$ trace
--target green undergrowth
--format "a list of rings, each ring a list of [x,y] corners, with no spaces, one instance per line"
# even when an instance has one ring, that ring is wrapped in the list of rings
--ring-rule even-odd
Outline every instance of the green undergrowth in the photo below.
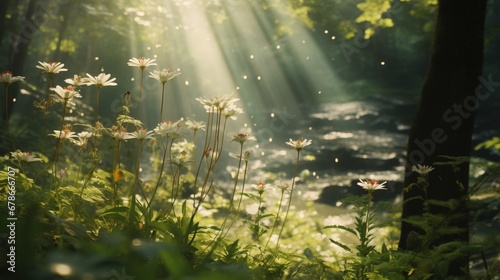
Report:
[[[243,110],[237,106],[238,99],[231,95],[196,98],[206,113],[204,121],[185,118],[169,121],[163,105],[168,82],[181,73],[166,69],[149,72],[149,77],[158,81],[161,86],[161,101],[157,125],[152,131],[144,127],[136,101],[147,91],[142,88],[146,69],[156,64],[154,59],[132,58],[128,64],[140,70],[139,91],[125,94],[119,112],[111,123],[101,123],[99,94],[116,84],[108,73],[64,80],[69,86],[53,86],[54,77],[62,71],[64,64],[40,62],[38,66],[48,77],[47,91],[42,91],[34,104],[42,123],[36,130],[25,129],[19,120],[14,121],[7,116],[5,142],[11,149],[1,157],[0,181],[3,187],[0,196],[0,218],[10,226],[7,231],[2,230],[1,246],[2,279],[14,276],[22,279],[445,279],[452,260],[462,256],[471,256],[474,263],[469,274],[491,279],[500,266],[493,255],[500,241],[494,230],[498,225],[498,186],[496,182],[498,165],[483,162],[472,165],[475,184],[471,188],[472,242],[468,244],[453,242],[432,246],[433,241],[458,229],[448,225],[452,217],[426,213],[422,216],[406,219],[422,231],[412,236],[413,251],[398,250],[401,202],[373,202],[373,192],[386,191],[384,182],[360,180],[357,186],[366,190],[365,195],[348,197],[330,214],[318,214],[318,207],[313,201],[301,200],[299,188],[306,189],[311,182],[300,180],[302,155],[314,143],[301,137],[282,144],[288,146],[289,172],[255,177],[251,165],[254,155],[252,130],[246,127],[231,135],[227,128]],[[417,184],[405,187],[428,189],[426,175],[433,168],[420,166],[416,170],[420,175]],[[458,201],[432,201],[420,196],[425,205],[436,205],[454,211]],[[81,102],[80,89],[90,85],[96,94],[95,102]],[[7,99],[10,82],[23,81],[2,76]]]

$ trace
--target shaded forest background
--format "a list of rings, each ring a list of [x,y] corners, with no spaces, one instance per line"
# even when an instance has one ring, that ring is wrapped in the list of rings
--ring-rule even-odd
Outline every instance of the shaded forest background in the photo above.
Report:
[[[111,107],[103,113],[111,118],[116,114],[114,102],[121,99],[124,93],[137,87],[133,79],[135,74],[125,63],[128,58],[141,56],[157,58],[159,63],[179,68],[191,78],[173,80],[174,101],[169,106],[175,118],[187,114],[175,104],[187,102],[178,96],[214,95],[228,89],[217,87],[217,73],[201,72],[195,69],[201,64],[209,64],[210,60],[189,52],[190,46],[185,34],[197,31],[196,24],[183,19],[183,8],[202,9],[208,24],[215,33],[226,63],[246,108],[254,114],[270,111],[280,99],[281,90],[256,83],[243,84],[242,73],[254,72],[257,67],[266,68],[265,64],[254,66],[245,60],[251,53],[267,52],[275,58],[287,85],[286,90],[294,104],[303,104],[300,110],[314,110],[316,104],[332,101],[338,102],[367,98],[374,95],[408,99],[416,101],[429,64],[430,51],[437,1],[297,1],[172,1],[143,3],[139,1],[84,1],[61,0],[45,1],[26,0],[22,1],[5,1],[0,8],[0,43],[0,69],[13,71],[14,75],[25,76],[28,83],[11,85],[10,94],[17,102],[10,104],[12,121],[22,123],[30,119],[29,128],[37,128],[37,113],[32,108],[33,101],[37,101],[45,90],[46,76],[34,67],[38,61],[61,61],[72,72],[56,78],[58,83],[74,74],[96,73],[104,71],[118,77],[118,86],[102,97]],[[500,76],[498,63],[500,24],[500,3],[488,0],[485,29],[483,75],[495,77]],[[236,28],[239,19],[234,16],[240,9],[251,9],[267,38],[260,50],[250,49],[243,39],[256,30]],[[478,111],[476,138],[472,140],[475,145],[496,136],[496,120],[482,118],[483,112],[495,110],[498,97],[493,96],[491,102],[485,102]],[[29,140],[32,135],[25,133],[23,147],[36,150],[38,143]],[[492,150],[480,150],[476,154],[493,159],[498,157]],[[302,31],[306,30],[317,48],[309,49]],[[84,99],[92,99],[91,94],[84,94]],[[1,116],[5,118],[4,104]],[[254,101],[258,95],[262,102]],[[317,67],[326,64],[327,68]]]
[[[273,52],[296,100],[310,104],[327,99],[345,100],[365,97],[375,94],[416,96],[425,75],[429,59],[431,37],[435,14],[436,1],[313,1],[205,1],[167,1],[163,3],[132,1],[92,1],[80,2],[67,0],[33,1],[4,1],[0,11],[2,18],[0,29],[1,49],[0,66],[26,78],[31,83],[22,87],[28,93],[35,94],[39,91],[44,79],[42,72],[34,70],[37,61],[62,61],[74,74],[93,73],[103,70],[120,78],[119,88],[114,89],[114,99],[134,86],[128,77],[133,77],[132,70],[124,66],[127,59],[134,56],[157,56],[160,61],[189,73],[198,61],[205,61],[205,57],[198,57],[186,51],[190,49],[183,32],[195,32],[196,24],[187,25],[182,19],[182,6],[203,7],[208,22],[217,34],[218,43],[232,72],[234,80],[241,80],[241,70],[251,66],[244,64],[243,59],[256,50],[249,50],[242,41],[243,35],[253,33],[252,29],[234,29],[238,19],[232,15],[240,9],[251,9],[258,19],[262,29],[266,31],[268,50]],[[498,72],[495,61],[500,45],[496,38],[499,33],[499,4],[494,1],[488,1],[487,17],[485,35],[485,60],[484,73],[490,73],[495,77]],[[308,64],[296,58],[300,50],[286,47],[303,40],[303,34],[296,31],[305,28],[315,42],[322,57],[336,76],[334,81],[325,76],[320,85],[309,77],[326,75],[313,62]],[[197,76],[188,88],[182,85],[183,80],[174,81],[175,91],[184,96],[185,91],[210,93],[219,91],[212,75],[206,72],[207,76]],[[250,99],[257,92],[267,95],[275,95],[280,93],[267,93],[268,89],[256,83],[239,89],[241,97]],[[14,110],[21,110],[26,104],[15,105]],[[276,45],[281,45],[281,51],[273,50]]]
[[[124,92],[137,90],[136,74],[125,62],[132,57],[156,57],[160,66],[177,68],[186,74],[171,82],[173,101],[167,105],[173,119],[197,114],[189,103],[201,93],[208,96],[234,91],[234,87],[220,86],[218,82],[221,78],[219,70],[210,71],[215,60],[204,56],[193,45],[203,46],[205,30],[212,30],[224,64],[248,112],[256,116],[267,114],[285,98],[289,111],[306,113],[315,110],[317,104],[362,99],[376,96],[417,101],[429,63],[432,36],[437,1],[295,1],[174,1],[142,3],[138,1],[90,1],[82,2],[67,0],[39,1],[5,1],[0,10],[1,22],[0,69],[12,71],[14,75],[25,76],[28,82],[21,85],[13,84],[9,91],[16,103],[10,105],[13,122],[23,123],[30,118],[29,128],[21,126],[24,131],[36,131],[38,111],[32,110],[33,102],[39,100],[46,88],[47,77],[35,67],[38,61],[62,61],[70,71],[55,78],[56,85],[72,75],[96,74],[103,71],[118,78],[118,86],[102,96],[103,104],[111,104],[102,113],[110,120],[115,116]],[[500,24],[500,5],[494,1],[487,1],[483,75],[492,75],[494,82],[499,73],[498,63]],[[475,145],[496,136],[497,124],[483,112],[494,111],[498,99],[495,94],[489,102],[483,103],[477,113]],[[244,9],[250,10],[256,19],[257,25],[264,33],[265,40],[257,48],[246,41],[256,32],[255,26],[242,27],[237,14]],[[264,76],[265,83],[247,80],[246,76],[258,76],[258,72],[266,68],[279,70],[280,83],[272,76]],[[206,21],[199,23],[185,15],[186,9],[201,9]],[[29,140],[33,135],[26,132],[20,141],[26,149],[36,150],[37,143]],[[270,68],[265,59],[249,62],[248,56],[272,58],[276,65]],[[82,93],[85,101],[94,100],[89,89]],[[476,153],[486,157],[496,156],[487,150],[481,150]],[[146,119],[146,126],[153,127],[155,123]],[[255,122],[267,122],[264,118],[253,118]],[[194,33],[197,39],[188,39],[188,33]],[[204,30],[198,24],[209,25]],[[21,92],[24,98],[15,98]],[[2,117],[6,115],[2,105]]]
[[[1,22],[1,67],[33,81],[26,90],[36,92],[42,82],[43,74],[33,69],[38,61],[62,61],[74,73],[91,73],[102,70],[112,73],[119,77],[131,77],[132,70],[117,62],[133,56],[146,56],[156,54],[160,60],[187,73],[196,60],[204,60],[187,52],[186,41],[182,39],[182,32],[191,32],[197,27],[183,25],[180,6],[203,7],[208,20],[214,30],[220,30],[219,45],[228,52],[227,60],[235,60],[247,56],[248,50],[231,27],[237,19],[230,15],[239,9],[252,8],[267,33],[269,46],[281,45],[283,49],[302,35],[295,30],[306,27],[337,76],[336,84],[322,90],[323,96],[313,95],[316,85],[311,84],[310,75],[321,75],[321,73],[310,73],[315,67],[304,67],[302,61],[296,59],[293,50],[275,51],[285,75],[298,100],[316,101],[324,96],[350,99],[377,93],[382,87],[384,94],[417,94],[429,62],[431,36],[435,14],[435,1],[320,1],[248,1],[244,4],[236,1],[168,1],[164,3],[131,1],[87,1],[83,3],[69,0],[33,1],[5,1],[0,10]],[[499,5],[494,1],[488,1],[485,41],[485,62],[484,72],[494,75],[499,71],[495,63],[500,44],[496,38],[499,33]],[[218,90],[210,80],[191,85],[190,90],[209,92]],[[122,93],[129,89],[132,83],[124,83],[123,78],[116,91]],[[241,96],[249,96],[251,91],[263,89],[249,87],[241,89]],[[180,96],[186,88],[177,85]],[[250,29],[237,31],[248,33],[254,32]],[[195,77],[200,80],[213,78],[207,77]],[[237,80],[239,68],[233,74]],[[23,54],[25,44],[29,49]]]

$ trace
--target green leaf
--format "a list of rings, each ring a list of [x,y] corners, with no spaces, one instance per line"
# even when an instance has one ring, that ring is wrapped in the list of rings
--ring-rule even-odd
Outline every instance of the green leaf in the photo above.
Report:
[[[330,238],[329,240],[336,245],[351,253],[352,253],[352,250],[346,245],[340,242],[334,240]]]
[[[445,207],[451,210],[456,209],[459,205],[459,201],[458,201],[455,199],[451,199],[446,201],[442,201],[433,199],[428,199],[427,201],[430,205],[434,205],[438,206]]]
[[[182,205],[182,216],[185,217],[187,216],[187,212],[186,208],[187,210],[186,205],[186,201],[184,201]]]
[[[345,226],[339,225],[329,225],[331,226],[326,226],[322,229],[334,228],[341,229],[350,233],[351,233],[357,237],[359,236],[357,235],[356,231],[351,228]]]
[[[270,217],[275,215],[273,214],[261,214],[263,215],[259,215],[256,217],[256,221],[259,221],[267,217]]]
[[[215,231],[219,231],[222,229],[220,227],[213,225],[211,226],[208,227],[208,228],[213,230]]]
[[[127,206],[117,206],[119,207],[114,207],[107,210],[102,213],[101,216],[112,214],[123,212],[124,213],[128,213],[129,209],[129,207]]]
[[[247,197],[251,199],[256,202],[261,202],[261,198],[260,196],[248,193],[242,193],[242,195]]]
[[[500,137],[493,137],[492,139],[488,140],[477,145],[474,149],[477,150],[484,148],[487,149],[494,148],[492,149],[500,150]]]
[[[119,115],[117,118],[117,123],[121,125],[125,123],[128,123],[133,125],[139,128],[140,127],[144,126],[143,125],[141,121],[127,115]]]
[[[418,227],[424,230],[426,234],[432,233],[433,229],[429,224],[426,219],[422,219],[422,217],[420,216],[413,216],[406,219],[403,219],[403,221]]]
[[[311,249],[310,248],[306,248],[304,251],[304,255],[308,258],[306,259],[312,260],[314,257]]]

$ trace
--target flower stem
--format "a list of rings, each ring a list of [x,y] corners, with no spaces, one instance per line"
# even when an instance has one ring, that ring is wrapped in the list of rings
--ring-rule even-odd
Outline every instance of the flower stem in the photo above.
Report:
[[[54,152],[53,161],[53,175],[56,176],[57,169],[57,165],[62,146],[62,136],[64,132],[63,133],[64,122],[66,111],[67,103],[67,99],[64,99],[63,103],[63,107],[62,111],[60,128],[59,132],[59,136],[57,139],[56,148]]]
[[[297,154],[294,173],[292,180],[292,184],[289,197],[288,202],[286,213],[279,233],[276,245],[276,249],[278,248],[280,239],[284,228],[286,223],[290,208],[291,205],[294,188],[296,175],[297,175],[298,167],[298,163],[300,154],[300,150],[297,150]]]
[[[207,150],[210,144],[211,137],[213,124],[213,116],[214,114],[208,111],[207,116],[207,128],[205,136],[204,146],[202,151],[202,155],[198,164],[197,165],[195,176],[195,180],[193,184],[195,192],[193,196],[193,217],[196,212],[196,208],[200,206],[196,206],[196,193],[198,189],[197,184],[198,186],[198,180],[201,170],[202,165],[204,160],[205,159]],[[196,160],[195,163],[196,165]]]
[[[360,245],[359,254],[361,258],[367,257],[370,252],[368,246],[369,240],[370,216],[370,207],[372,199],[373,191],[374,190],[369,190],[368,193],[368,199],[366,209],[364,227],[364,232],[360,233]],[[360,274],[362,280],[366,279],[365,273],[367,268],[367,267],[362,260],[360,268],[361,271]]]
[[[162,177],[165,164],[166,160],[166,156],[168,151],[167,147],[169,142],[168,137],[167,137],[165,146],[162,142],[163,150],[163,154],[161,166],[159,170],[160,170],[156,184],[152,195],[150,199],[150,203],[148,206],[148,210],[149,210],[154,199]]]
[[[113,160],[112,165],[112,172],[118,172],[120,165],[120,148],[121,144],[120,140],[114,140]],[[117,178],[113,178],[113,193],[112,202],[115,207],[118,206],[118,182]]]
[[[143,85],[144,74],[144,70],[145,69],[141,68],[141,74],[140,85],[138,95],[138,102],[137,107],[136,116],[139,120],[140,106],[139,102],[141,102],[142,91]]]
[[[240,210],[243,197],[243,195],[245,188],[246,177],[248,168],[248,162],[249,161],[245,160],[245,165],[243,173],[242,186],[241,194],[238,202],[238,206],[237,206],[235,211],[236,213],[231,222],[227,231],[226,230],[226,234],[221,237],[223,238],[228,234],[230,227],[231,229],[233,225],[238,217],[237,214],[239,211]],[[239,172],[239,167],[238,169],[238,174]]]
[[[139,174],[140,170],[140,164],[142,152],[143,143],[143,140],[139,139],[137,155],[135,167],[135,179],[132,187],[131,194],[131,200],[129,218],[129,225],[131,229],[134,229],[135,227],[136,222],[135,211],[137,201],[136,200],[136,195],[138,190],[140,186]]]
[[[96,104],[95,119],[95,123],[94,137],[94,149],[97,150],[97,146],[98,130],[98,126],[97,124],[99,120],[99,101],[100,91],[100,87],[97,87],[96,100]]]
[[[95,123],[97,123],[99,119],[99,101],[100,89],[101,88],[97,87],[96,99],[96,103],[95,118]]]
[[[47,96],[45,105],[42,100],[42,105],[44,105],[43,109],[44,119],[42,126],[43,126],[43,136],[45,137],[45,141],[43,141],[42,148],[42,154],[45,154],[45,150],[47,142],[47,132],[48,128],[47,124],[49,123],[48,120],[48,110],[51,103],[49,97],[50,96]],[[53,75],[52,73],[48,73],[49,81],[48,90],[47,88],[48,95],[50,94],[50,88],[52,87]]]
[[[172,187],[171,192],[172,206],[167,213],[167,217],[169,216],[172,211],[174,211],[174,216],[175,214],[175,207],[174,207],[177,197],[178,193],[179,192],[175,190],[179,187],[175,185],[176,180],[175,176],[176,177],[173,167],[172,151],[172,147],[174,140],[173,138],[168,147],[169,161],[170,173],[172,177]]]
[[[259,244],[260,246],[261,229],[260,227],[261,223],[260,221],[264,212],[264,211],[262,208],[262,204],[263,200],[262,198],[263,192],[259,192],[259,198],[258,211],[255,220],[255,230],[254,234],[256,235],[257,241]]]
[[[216,236],[224,232],[224,228],[233,208],[234,204],[234,199],[236,192],[237,185],[239,177],[239,173],[241,169],[242,162],[243,148],[243,143],[241,143],[240,148],[239,159],[237,171],[235,176],[231,199],[230,198],[230,203],[227,215],[226,215],[217,235]],[[234,213],[234,218],[233,218],[231,223],[226,232],[226,233],[221,235],[221,239],[223,239],[228,233],[230,231],[231,227],[236,219],[238,213]]]
[[[204,177],[203,181],[203,185],[200,194],[200,198],[197,204],[195,199],[193,199],[193,204],[194,208],[191,215],[189,224],[190,226],[194,224],[194,219],[196,214],[199,210],[202,204],[210,192],[212,188],[214,182],[215,176],[215,171],[218,160],[222,154],[223,142],[223,137],[226,127],[226,121],[224,122],[223,127],[221,133],[221,125],[222,111],[218,110],[215,116],[216,120],[215,131],[213,134],[213,138],[214,142],[212,147],[212,151],[210,161],[208,161],[208,155],[204,153],[204,156],[200,161],[195,179],[194,186],[196,189],[199,172],[203,159],[204,158],[207,160],[207,170]],[[207,138],[206,139],[204,152],[206,152],[211,141],[211,137],[212,133],[210,128],[213,126],[213,121],[212,119],[212,123],[207,122]],[[209,112],[209,120],[211,115],[213,119],[214,114]],[[211,136],[208,136],[209,132]]]
[[[265,246],[264,245],[264,250],[266,249],[271,239],[277,225],[280,214],[280,211],[282,207],[285,190],[283,188],[281,195],[278,208],[276,215],[275,221],[271,230],[271,232]]]
[[[49,91],[50,93],[50,88],[52,88],[53,80],[54,73],[48,73],[49,79]]]
[[[368,238],[369,231],[369,227],[370,219],[369,220],[370,214],[370,209],[372,197],[372,191],[369,191],[368,194],[368,200],[366,209],[365,226],[365,231],[364,236],[366,240],[367,241],[363,241],[364,243],[367,242]],[[366,243],[365,245],[367,245]]]
[[[174,206],[179,195],[180,189],[180,182],[181,170],[181,166],[177,166],[177,167],[175,171],[172,175],[172,184],[173,194],[172,192],[173,197],[172,202],[172,206],[167,213],[167,217],[169,216],[171,212],[172,212],[174,216],[176,216],[175,212],[175,208]]]
[[[162,121],[163,113],[164,101],[165,87],[165,83],[163,83],[162,86],[161,100],[160,115],[159,122],[161,125]]]
[[[211,156],[207,168],[202,188],[200,195],[200,200],[194,208],[193,213],[191,219],[191,223],[194,219],[194,216],[198,211],[202,203],[205,199],[212,188],[215,174],[215,169],[219,158],[222,153],[223,139],[220,135],[224,135],[226,127],[226,123],[225,121],[221,132],[221,121],[222,115],[220,110],[215,116],[216,120],[215,131],[213,134],[213,143]],[[210,141],[212,137],[209,137],[208,139],[209,143]],[[195,188],[196,186],[196,179],[195,181]],[[212,134],[212,132],[209,133]],[[204,156],[207,157],[207,155]]]
[[[14,151],[16,150],[15,145],[10,132],[9,123],[9,109],[8,86],[10,85],[6,84],[5,87],[5,103],[6,105],[5,110],[5,114],[6,128],[9,141],[11,145],[12,150]]]

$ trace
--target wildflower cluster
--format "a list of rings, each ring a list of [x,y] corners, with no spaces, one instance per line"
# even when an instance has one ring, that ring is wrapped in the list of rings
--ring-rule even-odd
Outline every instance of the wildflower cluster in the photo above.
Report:
[[[17,82],[22,81],[26,78],[25,77],[19,76],[13,76],[12,72],[11,72],[7,70],[1,73],[0,74],[0,82],[7,86],[11,84]]]
[[[381,183],[379,184],[377,180],[370,180],[364,181],[360,179],[357,185],[361,187],[369,192],[372,192],[376,190],[386,190],[385,186],[386,182]]]
[[[312,144],[312,140],[304,139],[300,138],[296,140],[294,140],[290,139],[286,144],[294,148],[298,151],[300,151],[304,148]]]
[[[167,83],[168,81],[181,74],[179,71],[173,71],[169,69],[164,69],[160,71],[156,70],[155,70],[152,72],[150,72],[150,77],[155,79],[159,81],[163,84]]]
[[[91,76],[93,75],[86,73],[87,77],[83,78],[82,77],[81,84],[89,86],[95,86],[98,88],[109,86],[115,86],[118,84],[114,82],[117,78],[111,78],[110,74],[101,73],[96,76]]]
[[[19,150],[10,153],[13,159],[14,159],[21,162],[31,162],[42,161],[42,159],[36,156],[30,152],[23,152]]]
[[[63,104],[63,111],[60,129],[49,134],[58,140],[54,158],[53,174],[58,174],[58,159],[63,151],[63,143],[67,141],[83,149],[92,142],[93,149],[98,149],[100,142],[106,139],[98,140],[103,134],[109,136],[114,143],[112,169],[112,200],[114,206],[128,205],[128,226],[137,229],[146,230],[149,224],[144,215],[137,216],[138,208],[150,213],[158,193],[165,195],[164,188],[170,188],[169,200],[172,205],[170,209],[166,209],[166,218],[175,213],[175,204],[182,190],[182,168],[195,175],[191,182],[194,192],[191,196],[191,214],[183,212],[189,223],[182,225],[190,229],[186,234],[195,234],[199,227],[194,221],[204,202],[213,190],[214,171],[223,152],[226,124],[227,120],[234,120],[244,111],[235,104],[239,99],[230,94],[221,96],[195,98],[205,109],[208,115],[208,123],[193,120],[163,121],[163,110],[165,86],[170,80],[180,75],[180,71],[174,71],[166,68],[162,70],[154,70],[149,73],[149,77],[162,83],[162,100],[158,125],[151,130],[146,129],[138,119],[131,116],[129,110],[117,117],[116,125],[106,129],[98,120],[99,112],[99,94],[102,87],[117,86],[116,79],[109,74],[101,73],[96,76],[87,73],[85,77],[75,76],[64,80],[69,86],[57,86],[48,88],[53,92],[52,99]],[[257,140],[248,133],[237,133],[231,137],[230,142],[239,143],[240,151],[229,154],[239,161],[234,181],[228,212],[216,235],[225,236],[238,218],[237,214],[242,203],[251,151],[243,149],[247,142]],[[76,132],[72,130],[72,126],[65,123],[66,106],[75,98],[82,98],[79,91],[82,86],[93,86],[97,87],[96,114],[96,124],[88,126],[86,131]],[[148,140],[152,140],[159,149],[159,161],[155,161],[159,170],[148,191],[144,190],[146,186],[141,179],[143,144]],[[297,172],[296,167],[291,186],[283,182],[279,182],[275,185],[281,192],[280,202],[268,243],[279,224],[281,213],[285,213],[276,244],[277,248],[291,205],[291,200]],[[131,172],[127,175],[125,164],[121,158],[123,142],[138,140],[136,159]],[[258,195],[260,213],[256,219],[253,229],[258,229],[258,237],[267,232],[260,221],[269,216],[263,212],[263,196],[267,185],[263,181],[254,185]],[[148,68],[157,65],[154,59],[140,57],[130,59],[126,65],[139,68],[141,72],[141,83],[138,94],[142,93],[143,72]],[[66,71],[63,63],[39,63],[38,68],[51,75]],[[285,144],[292,146],[298,153],[311,144],[311,140],[303,139],[291,140]],[[119,198],[126,176],[133,177],[128,198],[121,202]],[[197,133],[206,131],[205,142],[201,151],[203,157],[197,157],[197,148],[195,144]],[[238,187],[241,183],[240,199],[237,199]],[[285,204],[285,196],[288,192],[289,202]],[[218,245],[218,241],[212,243],[215,249]],[[193,142],[187,140],[191,133]],[[136,128],[130,130],[129,124]],[[184,200],[183,207],[189,202]],[[99,167],[99,160],[94,164]],[[127,101],[131,95],[128,91]]]
[[[68,71],[68,69],[64,68],[64,64],[59,62],[42,62],[38,61],[39,65],[36,65],[36,68],[43,70],[43,72],[50,74],[57,74],[61,72]]]
[[[117,79],[106,73],[73,75],[63,80],[66,85],[53,85],[55,76],[68,71],[61,62],[38,62],[36,68],[48,75],[47,93],[36,106],[43,109],[45,117],[55,111],[61,122],[44,122],[46,129],[41,138],[55,144],[53,149],[29,152],[17,148],[16,139],[10,132],[7,106],[6,124],[7,134],[12,151],[1,159],[19,167],[20,183],[26,197],[41,197],[45,223],[51,223],[48,244],[63,248],[80,248],[83,242],[74,240],[105,240],[117,232],[124,233],[116,236],[127,240],[127,248],[133,247],[117,254],[134,260],[128,252],[144,254],[145,259],[155,259],[163,266],[157,272],[166,278],[181,278],[170,265],[170,260],[180,260],[181,266],[190,269],[190,265],[213,267],[223,265],[246,264],[245,270],[264,270],[262,279],[293,278],[296,274],[308,279],[307,269],[316,268],[324,273],[319,279],[383,279],[375,267],[386,265],[389,260],[399,258],[408,279],[413,272],[413,257],[390,251],[384,244],[380,249],[373,245],[377,226],[375,192],[388,190],[387,182],[359,179],[356,185],[366,191],[358,200],[353,228],[342,225],[329,225],[324,228],[343,230],[356,238],[355,244],[346,244],[334,237],[330,238],[332,244],[346,250],[349,255],[340,262],[344,267],[342,278],[329,271],[333,270],[306,248],[304,262],[291,268],[285,277],[284,268],[291,258],[282,252],[285,237],[295,234],[295,229],[285,230],[289,217],[295,214],[292,205],[297,186],[300,157],[312,143],[312,139],[296,138],[283,143],[291,148],[295,157],[291,174],[255,178],[250,178],[254,151],[247,146],[257,140],[248,129],[228,136],[227,125],[245,111],[237,105],[239,100],[232,94],[195,98],[206,111],[206,122],[190,119],[168,120],[169,111],[164,113],[165,93],[170,81],[182,72],[168,69],[145,71],[157,64],[155,59],[139,57],[129,59],[127,65],[140,72],[140,84],[136,92],[127,91],[123,97],[123,111],[110,123],[100,119],[99,94],[107,87],[117,86]],[[417,187],[424,193],[423,204],[426,218],[431,217],[430,222],[410,218],[408,221],[421,226],[426,234],[412,233],[413,246],[421,251],[429,249],[432,239],[431,233],[440,225],[430,210],[432,202],[443,208],[448,205],[427,199],[428,179],[434,167],[423,165],[412,166],[412,171],[418,174],[418,181],[404,190]],[[147,77],[161,83],[160,115],[154,118],[154,125],[149,128],[142,122],[138,104],[131,102],[142,101],[143,83]],[[95,114],[95,121],[69,119],[82,100],[83,86],[93,87],[96,93],[95,105],[91,107]],[[7,101],[9,84],[24,81],[24,77],[13,75],[9,70],[0,73],[0,82],[4,84]],[[162,248],[150,254],[150,248],[135,250],[146,243],[151,247],[161,244]],[[247,232],[253,243],[244,247],[239,246]],[[236,241],[228,242],[226,237],[232,235],[237,227]],[[220,159],[229,154],[229,165]],[[236,147],[235,151],[226,153],[227,146]],[[58,104],[53,112],[48,110],[52,104]],[[221,180],[220,174],[227,174],[227,180]],[[38,166],[41,171],[34,172],[31,168]],[[248,226],[243,235],[241,225]]]
[[[79,98],[83,97],[78,92],[74,90],[73,86],[62,87],[58,85],[54,88],[50,88],[51,91],[55,92],[55,96],[54,94],[53,97],[56,101],[61,102],[67,102],[72,99],[75,98]]]

